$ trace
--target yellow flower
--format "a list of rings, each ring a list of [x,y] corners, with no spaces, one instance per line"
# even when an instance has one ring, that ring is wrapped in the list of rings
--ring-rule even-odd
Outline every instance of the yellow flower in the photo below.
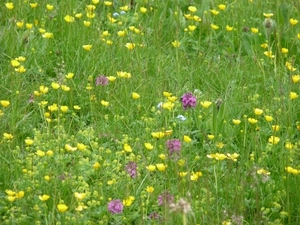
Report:
[[[167,167],[168,166],[162,163],[158,163],[160,164],[156,164],[157,169],[160,171],[165,171],[165,170]]]
[[[294,145],[290,142],[286,142],[285,144],[285,148],[289,150],[293,149]]]
[[[264,43],[260,45],[262,48],[268,48],[268,44],[266,43]]]
[[[81,143],[77,143],[77,149],[82,151],[85,150],[86,150],[87,146]]]
[[[180,47],[180,42],[177,40],[176,40],[172,42],[173,47],[176,48]]]
[[[115,81],[116,79],[116,77],[114,76],[108,76],[107,79],[111,82]]]
[[[13,135],[8,133],[4,133],[3,135],[4,139],[8,140],[12,140],[13,139]]]
[[[219,4],[218,7],[221,11],[222,9],[222,11],[226,9],[226,5],[222,4]]]
[[[194,14],[193,19],[194,21],[199,22],[201,21],[201,18],[199,16],[195,15]]]
[[[24,23],[23,19],[22,21],[20,21],[16,22],[16,26],[20,28],[23,27]]]
[[[132,149],[130,145],[126,143],[125,143],[123,147],[125,152],[129,152],[128,153],[132,152]]]
[[[87,27],[91,25],[91,22],[89,21],[85,21],[83,22],[86,27],[87,25]]]
[[[68,79],[72,79],[74,75],[74,73],[68,73],[65,77]]]
[[[21,73],[27,72],[26,71],[26,70],[24,66],[22,65],[17,68],[15,68],[15,71]]]
[[[103,106],[107,107],[109,104],[109,102],[104,100],[100,100],[102,101],[100,102]]]
[[[29,138],[25,139],[24,141],[27,146],[31,146],[34,142],[35,141]]]
[[[11,60],[11,64],[13,67],[17,67],[21,65],[20,64],[19,61],[14,59],[15,60]]]
[[[300,81],[300,75],[292,75],[292,79],[293,83],[296,83]]]
[[[35,154],[40,157],[41,157],[45,156],[45,152],[41,150],[37,150]]]
[[[248,118],[248,122],[252,124],[254,124],[258,122],[259,121],[253,118]]]
[[[93,165],[93,168],[96,169],[100,168],[100,166],[101,166],[99,162],[95,162]]]
[[[189,25],[188,28],[190,31],[194,31],[196,28],[196,26],[194,25]]]
[[[58,211],[64,213],[62,212],[66,212],[68,210],[68,206],[67,206],[64,204],[58,204],[57,207]]]
[[[187,174],[187,172],[180,172],[177,174],[181,177],[185,177]]]
[[[281,51],[283,54],[287,54],[289,50],[286,48],[282,48]]]
[[[81,193],[75,192],[74,195],[76,199],[81,201],[82,200],[86,198],[86,193]]]
[[[44,32],[46,33],[42,34],[42,37],[48,39],[53,38],[53,33],[48,32]]]
[[[157,138],[161,138],[165,136],[165,133],[163,132],[153,132],[151,133],[152,137]]]
[[[156,170],[156,166],[154,165],[148,165],[150,166],[146,166],[147,170],[151,172],[155,171]]]
[[[255,115],[259,115],[258,116],[263,114],[263,110],[258,108],[255,108],[254,111]]]
[[[90,51],[92,47],[92,45],[84,45],[82,46],[85,50]]]
[[[86,16],[89,18],[90,18],[90,19],[95,17],[95,13],[91,12],[87,12]]]
[[[108,1],[104,1],[104,5],[109,6],[111,6],[113,3],[114,2]]]
[[[291,18],[289,21],[292,26],[293,24],[293,26],[297,24],[298,22],[298,20]]]
[[[48,150],[46,153],[47,156],[51,156],[55,153],[51,150]]]
[[[286,172],[291,173],[295,175],[299,174],[300,172],[300,170],[294,169],[293,167],[289,166],[288,166],[285,168]]]
[[[169,102],[162,103],[161,106],[163,109],[173,110],[171,109],[173,108],[175,104],[173,102],[167,101]]]
[[[166,158],[166,155],[164,154],[160,154],[158,157],[163,160],[167,159]]]
[[[119,37],[124,37],[126,33],[126,31],[122,30],[123,31],[118,31],[118,33],[117,33]]]
[[[25,194],[25,192],[24,191],[20,191],[16,193],[15,197],[18,198],[23,198]]]
[[[7,196],[8,201],[12,202],[15,201],[16,197],[14,196]]]
[[[152,144],[150,143],[144,143],[145,148],[148,150],[152,150],[154,148]]]
[[[53,10],[54,6],[49,4],[47,4],[46,7],[46,9],[50,11]]]
[[[70,91],[70,87],[69,87],[65,85],[61,85],[61,88],[62,90],[67,92]]]
[[[201,106],[205,108],[207,108],[213,103],[209,101],[203,101],[199,103],[201,104]]]
[[[10,105],[10,102],[6,100],[1,100],[0,103],[2,106],[6,108],[7,107]]]
[[[274,58],[276,56],[274,55],[273,55],[271,50],[267,51],[266,52],[265,50],[264,55],[270,58]]]
[[[275,136],[270,136],[270,138],[268,140],[269,144],[270,143],[274,145],[279,143],[278,142],[280,141],[280,138]]]
[[[213,9],[209,11],[214,15],[218,15],[219,13],[219,11]]]
[[[49,181],[50,180],[50,176],[46,175],[45,177],[44,175],[44,179],[47,181]]]
[[[31,29],[33,26],[33,24],[31,23],[26,23],[26,27],[27,29]]]
[[[257,174],[270,175],[270,172],[262,168],[262,169],[257,170]]]
[[[230,32],[230,31],[234,30],[232,29],[234,28],[228,25],[226,25],[226,30]]]
[[[280,127],[279,125],[272,125],[272,130],[275,131],[279,131]]]
[[[44,194],[41,196],[39,196],[39,199],[42,201],[46,201],[51,197],[48,195]]]
[[[119,7],[120,10],[127,11],[130,9],[128,5],[123,6]]]
[[[255,34],[258,33],[259,30],[256,28],[251,28],[251,32]]]
[[[194,6],[189,6],[188,9],[190,12],[195,13],[197,10],[198,9]]]
[[[59,84],[56,82],[52,82],[51,84],[52,88],[56,90],[60,88],[60,84]]]
[[[236,162],[238,157],[239,157],[240,154],[234,153],[233,154],[227,153],[226,156],[227,154],[227,158],[231,160]]]
[[[273,15],[273,13],[263,13],[263,15],[267,18],[271,18]]]
[[[128,206],[132,205],[132,204],[135,199],[135,197],[134,196],[130,196],[126,199],[125,199],[122,201],[124,206]]]
[[[140,97],[140,95],[138,93],[134,92],[132,94],[132,98],[135,99],[139,99]]]
[[[214,135],[210,134],[206,136],[211,140],[212,140],[216,137]]]
[[[131,78],[131,73],[122,71],[117,71],[117,73],[118,77],[125,78]]]
[[[65,21],[69,23],[70,23],[74,22],[75,18],[69,15],[66,15],[64,18]]]
[[[142,13],[146,13],[147,12],[147,8],[143,7],[140,7],[140,12]]]
[[[295,92],[290,92],[289,96],[291,100],[298,98],[298,94]]]
[[[68,106],[60,106],[60,110],[64,113],[66,113],[68,110]]]
[[[219,148],[222,149],[223,148],[225,144],[223,142],[219,142],[215,145]]]
[[[96,6],[92,5],[88,5],[87,4],[86,9],[88,12],[93,12],[96,8]]]
[[[97,4],[99,4],[99,0],[92,0],[92,3],[96,5]]]
[[[76,14],[75,15],[76,18],[81,18],[82,17],[82,13],[78,13]]]
[[[154,191],[154,187],[150,186],[148,186],[147,185],[146,190],[148,193],[152,193]]]
[[[271,122],[273,119],[273,117],[268,115],[265,115],[265,118],[267,122]]]
[[[202,172],[198,171],[199,172],[192,172],[191,177],[190,175],[190,179],[193,181],[196,181],[203,175]]]
[[[132,50],[135,48],[136,44],[132,43],[126,43],[125,46],[127,49]]]
[[[32,8],[36,8],[38,5],[38,3],[30,3],[30,7]]]
[[[72,152],[77,150],[77,147],[72,147],[71,145],[67,144],[65,144],[65,150],[69,152]]]
[[[7,2],[9,3],[5,3],[5,5],[7,9],[12,10],[14,8],[14,4],[11,2]]]
[[[210,24],[211,28],[215,30],[219,29],[219,27],[218,26],[214,24]]]
[[[232,121],[235,125],[239,125],[241,122],[241,120],[237,119],[232,119]]]
[[[183,140],[188,143],[192,141],[192,140],[189,136],[185,135],[184,134]]]

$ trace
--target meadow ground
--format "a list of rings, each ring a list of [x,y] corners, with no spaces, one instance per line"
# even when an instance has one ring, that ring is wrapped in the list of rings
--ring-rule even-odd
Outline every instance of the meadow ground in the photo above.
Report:
[[[0,224],[44,224],[48,225],[71,224],[131,224],[272,225],[300,225],[300,138],[300,106],[299,102],[300,86],[300,24],[299,1],[220,0],[194,1],[179,0],[167,1],[151,0],[117,1],[81,0],[35,0],[4,0],[0,6],[0,171]]]

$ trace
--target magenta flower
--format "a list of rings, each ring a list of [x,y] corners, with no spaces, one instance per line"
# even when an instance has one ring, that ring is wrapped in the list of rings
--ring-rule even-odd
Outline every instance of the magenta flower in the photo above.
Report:
[[[132,177],[130,178],[135,178],[137,175],[137,167],[136,163],[132,162],[130,162],[126,165],[126,169],[127,173]]]
[[[119,214],[123,212],[123,205],[121,201],[122,200],[117,199],[115,200],[113,200],[108,203],[108,211],[112,214]]]
[[[181,149],[181,143],[179,139],[174,139],[170,140],[167,140],[166,145],[169,150],[169,154],[172,155],[175,153],[175,154],[179,154]]]
[[[197,99],[192,93],[188,92],[189,93],[185,93],[181,98],[182,105],[185,110],[188,108],[192,108],[196,106],[197,102]]]
[[[101,76],[96,77],[96,82],[95,80],[96,86],[100,85],[104,86],[108,84],[109,81],[107,77],[103,75],[99,75]]]
[[[163,205],[167,205],[165,204],[169,205],[169,204],[174,202],[174,196],[167,191],[162,192],[164,193],[160,193],[162,194],[158,196],[158,204],[159,206]]]

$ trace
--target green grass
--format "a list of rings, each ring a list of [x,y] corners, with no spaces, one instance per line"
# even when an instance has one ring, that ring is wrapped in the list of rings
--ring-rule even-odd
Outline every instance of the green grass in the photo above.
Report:
[[[0,4],[0,71],[1,75],[0,96],[0,224],[164,224],[239,225],[243,224],[290,225],[300,224],[300,197],[298,193],[300,182],[300,124],[299,83],[300,25],[295,20],[300,19],[298,1],[221,1],[188,2],[183,0],[170,1],[142,0],[130,1],[100,1],[97,5],[89,1],[39,1],[35,8],[33,2],[12,0],[13,8],[6,2]],[[181,98],[188,91],[197,98],[196,106],[184,110]],[[122,202],[123,210],[115,215],[109,210],[108,203],[118,199]],[[178,154],[171,155],[166,142],[176,140],[182,144]],[[95,85],[98,76],[113,78],[107,85]],[[128,10],[122,15],[120,7],[129,6]],[[73,16],[73,22],[66,22],[66,15]],[[128,170],[131,164],[135,176],[131,176]],[[92,45],[91,50],[84,50],[83,45]],[[141,97],[136,99],[131,96],[135,92]],[[127,73],[126,77],[119,76],[121,71]],[[220,4],[226,5],[225,11],[220,9]],[[219,29],[212,29],[211,24],[217,25]],[[84,25],[84,21],[90,22],[90,26]],[[179,120],[181,114],[187,120]],[[179,42],[180,46],[174,46],[175,41]],[[48,3],[53,9],[46,9]],[[163,205],[158,204],[162,197]],[[172,98],[166,98],[169,92]]]

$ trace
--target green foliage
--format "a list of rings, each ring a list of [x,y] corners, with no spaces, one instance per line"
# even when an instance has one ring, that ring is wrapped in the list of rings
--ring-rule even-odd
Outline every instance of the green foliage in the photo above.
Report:
[[[300,184],[299,136],[300,128],[300,81],[299,68],[300,38],[298,1],[283,3],[279,1],[186,1],[182,0],[170,1],[77,1],[14,1],[0,4],[0,71],[2,79],[0,85],[0,224],[227,224],[300,224],[299,209],[300,198],[296,190]],[[121,200],[123,209],[114,208],[120,213],[115,213],[108,204],[117,199]],[[190,99],[185,104],[186,92],[191,94],[195,104]]]

